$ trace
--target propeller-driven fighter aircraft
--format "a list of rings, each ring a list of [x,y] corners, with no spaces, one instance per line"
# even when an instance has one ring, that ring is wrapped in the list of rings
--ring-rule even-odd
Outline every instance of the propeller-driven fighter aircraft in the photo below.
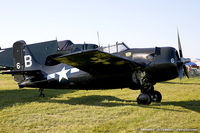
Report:
[[[73,44],[70,40],[60,41],[55,40],[28,45],[26,45],[25,41],[18,41],[14,43],[12,48],[2,49],[0,51],[0,69],[3,70],[2,74],[11,74],[18,83],[19,88],[27,87],[40,88],[40,96],[44,97],[43,90],[44,88],[53,89],[80,89],[84,90],[101,89],[106,89],[129,88],[135,90],[141,89],[141,92],[137,98],[137,103],[147,105],[153,102],[161,102],[162,96],[160,92],[154,90],[154,85],[158,82],[169,80],[179,77],[181,80],[184,70],[187,76],[187,70],[184,64],[191,61],[187,58],[183,58],[182,49],[178,33],[178,41],[179,53],[175,48],[171,47],[140,48],[130,48],[124,43],[116,43],[115,45],[111,45],[107,47],[100,47],[95,44]]]

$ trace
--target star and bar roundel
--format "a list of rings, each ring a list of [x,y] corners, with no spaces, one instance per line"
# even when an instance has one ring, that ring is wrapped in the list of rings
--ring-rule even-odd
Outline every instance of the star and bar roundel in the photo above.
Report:
[[[53,79],[57,79],[57,75],[59,77],[58,80],[60,82],[63,80],[61,79],[68,80],[69,80],[69,75],[73,73],[79,72],[79,69],[75,68],[66,69],[66,67],[63,67],[60,71],[52,73],[47,75],[47,80]]]

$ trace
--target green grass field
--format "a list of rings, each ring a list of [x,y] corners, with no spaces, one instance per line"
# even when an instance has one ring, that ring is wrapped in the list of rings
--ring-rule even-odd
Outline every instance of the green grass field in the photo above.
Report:
[[[200,131],[200,78],[190,79],[183,79],[181,82],[177,79],[170,81],[156,84],[155,89],[160,91],[162,93],[163,97],[162,103],[154,103],[148,106],[137,105],[136,100],[139,91],[134,91],[129,89],[103,90],[91,90],[87,91],[79,90],[45,90],[44,92],[46,96],[45,98],[38,97],[39,93],[37,89],[24,88],[20,90],[10,76],[0,76],[0,132],[68,132],[111,132],[115,133],[118,132],[122,133],[129,132],[143,132],[149,130],[162,130],[172,130],[175,132],[181,132],[177,129],[197,129]]]

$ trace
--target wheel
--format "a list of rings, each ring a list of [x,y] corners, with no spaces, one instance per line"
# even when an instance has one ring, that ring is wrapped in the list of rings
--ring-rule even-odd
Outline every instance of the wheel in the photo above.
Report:
[[[45,97],[45,93],[44,95],[43,90],[45,89],[41,88],[40,87],[39,92],[40,92],[39,97]]]
[[[149,105],[151,103],[151,99],[150,95],[141,93],[141,95],[140,93],[138,97],[137,98],[137,103],[140,104],[145,105]]]
[[[160,92],[158,91],[152,91],[154,92],[150,93],[151,97],[151,100],[154,102],[161,102],[162,98],[162,96]]]
[[[40,97],[45,97],[45,93],[44,95],[43,93],[38,96]]]

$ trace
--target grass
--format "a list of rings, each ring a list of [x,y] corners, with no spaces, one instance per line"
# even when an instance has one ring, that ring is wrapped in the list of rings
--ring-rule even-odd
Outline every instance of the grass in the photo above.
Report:
[[[46,96],[45,98],[38,97],[39,93],[37,89],[33,89],[29,88],[19,89],[10,76],[0,76],[0,132],[57,132],[114,132],[112,133],[118,132],[122,133],[129,132],[144,132],[148,130],[161,130],[172,129],[177,133],[176,129],[196,129],[200,130],[200,78],[188,79],[183,79],[181,82],[177,79],[170,81],[156,84],[155,89],[161,92],[163,96],[162,103],[154,103],[148,106],[137,105],[135,100],[140,92],[128,89],[104,90],[91,90],[87,91],[79,90],[45,90],[44,92]]]

